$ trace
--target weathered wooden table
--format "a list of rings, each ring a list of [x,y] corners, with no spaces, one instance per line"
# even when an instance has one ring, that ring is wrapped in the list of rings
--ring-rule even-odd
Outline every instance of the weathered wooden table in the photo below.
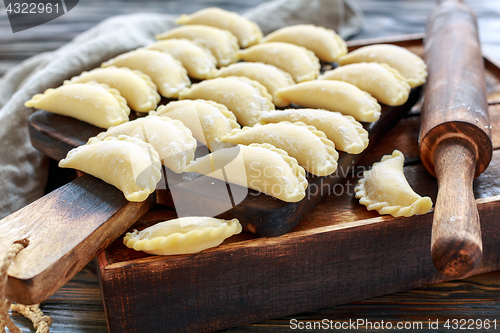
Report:
[[[277,332],[294,331],[296,320],[304,323],[304,329],[313,322],[326,320],[328,324],[339,325],[360,319],[374,323],[391,322],[394,328],[399,322],[404,326],[398,331],[449,332],[456,330],[443,328],[445,321],[456,319],[467,323],[461,331],[492,332],[500,330],[500,271],[475,276],[462,280],[437,284],[391,295],[384,296],[255,324],[233,328],[225,331],[238,332]],[[48,24],[23,32],[12,34],[4,11],[0,11],[0,76],[9,68],[30,56],[57,48],[65,43],[78,33],[113,15],[143,11],[168,12],[172,13],[189,12],[210,5],[217,5],[228,9],[241,11],[263,1],[253,0],[242,3],[234,1],[136,1],[128,0],[100,2],[96,0],[80,1],[76,8],[68,14]],[[106,323],[95,265],[91,263],[55,294],[42,304],[42,310],[53,318],[54,323],[50,332],[107,332]],[[366,28],[357,38],[365,38],[423,32],[426,18],[434,5],[434,0],[417,1],[359,0],[357,2],[364,11]],[[496,27],[500,22],[500,9],[495,1],[465,1],[478,15],[484,51],[500,62],[500,37],[496,35]],[[413,115],[400,123],[387,137],[400,136],[409,152],[415,150],[418,132],[418,115]],[[59,171],[55,167],[51,169],[49,190],[62,184],[68,179],[68,173]],[[489,329],[467,329],[470,320],[497,320],[497,330],[491,321]],[[30,321],[14,313],[14,321],[26,332],[32,331]],[[376,327],[353,329],[344,324],[344,328],[338,331],[351,332],[364,331],[368,332],[385,331]],[[440,320],[440,329],[429,328],[429,322],[433,323]],[[500,107],[495,107],[493,117],[500,117]],[[410,164],[419,165],[418,156],[414,156]],[[377,153],[381,156],[387,151],[374,151],[372,155]],[[496,178],[482,181],[496,182]],[[323,331],[318,329],[309,331]]]

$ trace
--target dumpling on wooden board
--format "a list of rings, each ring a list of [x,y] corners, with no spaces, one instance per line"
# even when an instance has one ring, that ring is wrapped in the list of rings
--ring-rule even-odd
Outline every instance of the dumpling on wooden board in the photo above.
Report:
[[[429,197],[422,197],[413,191],[405,177],[403,170],[404,162],[404,155],[396,149],[392,154],[383,156],[380,162],[374,163],[371,170],[364,172],[363,177],[359,180],[355,190],[356,194],[356,198],[360,199],[360,203],[366,206],[368,210],[377,210],[379,214],[389,214],[395,217],[405,216],[406,217],[418,214],[426,214],[432,207],[433,203]]]
[[[225,148],[233,147],[235,145],[221,140],[222,138],[230,133],[234,129],[239,129],[240,125],[236,122],[236,118],[233,113],[228,110],[226,106],[212,101],[204,100],[184,100],[180,101],[173,101],[164,106],[160,106],[157,111],[150,114],[162,117],[167,117],[181,121],[184,125],[190,129],[194,137],[200,142],[208,147],[211,152]]]
[[[359,48],[341,57],[338,61],[339,65],[344,65],[353,63],[368,62],[373,62],[384,63],[399,71],[402,76],[405,77],[409,85],[413,88],[421,85],[425,82],[427,75],[427,68],[425,62],[418,56],[405,48],[399,46],[387,44],[376,44]]]
[[[343,151],[352,154],[359,154],[369,145],[368,133],[359,122],[355,120],[352,116],[346,116],[338,112],[331,111],[320,109],[302,109],[291,109],[270,111],[262,115],[259,120],[260,124],[277,123],[284,121],[295,122],[302,122],[308,125],[314,126],[316,129],[325,133],[326,137],[335,144],[335,149]]]
[[[24,106],[32,107],[58,114],[75,118],[101,128],[107,128],[121,124],[129,120],[130,111],[125,100],[116,89],[112,89],[105,85],[92,82],[66,85],[53,89],[48,89],[42,94],[38,94],[32,97],[32,99],[26,102]]]
[[[237,219],[225,220],[209,217],[197,217],[193,216],[174,219],[158,223],[141,231],[134,230],[132,233],[127,233],[124,239],[124,245],[137,251],[141,251],[155,255],[172,255],[196,253],[219,245],[227,238],[233,235],[238,234],[242,231],[242,227]]]
[[[411,88],[404,77],[398,71],[387,65],[382,63],[355,63],[338,67],[332,70],[324,72],[325,73],[318,78],[324,80],[337,80],[350,83],[369,93],[381,103],[391,106],[396,106],[403,105],[408,99]]]
[[[89,143],[102,140],[109,137],[117,137],[124,135],[140,139],[152,145],[155,150],[159,154],[159,158],[163,165],[177,173],[181,173],[186,166],[194,159],[194,155],[197,145],[196,141],[193,137],[190,130],[181,122],[177,120],[173,120],[167,117],[147,116],[110,128],[105,132],[100,133],[97,137],[89,139]]]
[[[103,140],[96,140],[88,144],[80,146],[69,151],[65,159],[59,161],[59,167],[76,169],[92,175],[120,189],[124,194],[127,200],[139,202],[145,200],[156,188],[157,183],[161,180],[161,165],[158,154],[151,145],[139,139],[123,135],[118,137],[110,137]]]
[[[194,100],[198,99],[211,100],[226,106],[236,117],[239,124],[246,126],[251,126],[256,124],[262,113],[275,109],[271,95],[267,92],[266,88],[256,81],[248,79],[244,77],[227,77],[223,78],[219,78],[203,81],[181,91],[179,95],[179,100],[190,99]]]
[[[150,77],[157,87],[160,94],[165,97],[170,98],[177,98],[178,92],[191,84],[186,70],[179,61],[169,54],[157,50],[137,49],[120,55],[103,63],[101,67],[105,68],[110,66],[121,67],[126,67],[135,70],[139,70]]]
[[[238,59],[250,62],[260,62],[273,65],[289,73],[296,83],[317,79],[320,71],[320,63],[318,58],[310,51],[303,47],[292,44],[279,42],[256,44],[248,49],[241,50],[237,53]]]
[[[156,109],[157,105],[161,98],[157,91],[157,87],[153,82],[150,77],[139,71],[123,67],[121,68],[112,66],[105,68],[97,68],[88,72],[84,72],[64,82],[65,85],[69,84],[93,82],[102,83],[107,85],[111,88],[118,90],[121,96],[126,100],[129,107],[133,110],[139,112],[146,112]]]
[[[222,68],[218,71],[211,73],[210,78],[234,76],[242,76],[256,81],[262,84],[273,98],[273,104],[280,107],[289,105],[283,100],[275,96],[275,92],[281,88],[287,87],[296,84],[290,74],[272,65],[256,62],[239,62]]]
[[[318,26],[304,24],[285,27],[277,30],[269,34],[263,38],[262,43],[273,42],[282,42],[289,43],[304,47],[313,52],[321,60],[327,62],[334,62],[341,56],[345,55],[347,52],[347,47],[345,42],[335,31]]]
[[[379,119],[381,112],[381,107],[377,100],[368,93],[347,82],[327,80],[316,80],[314,81],[304,82],[288,87],[280,89],[276,92],[276,96],[285,100],[303,107],[323,109],[340,112],[345,115],[353,116],[356,120],[366,122],[373,122]]]
[[[268,143],[287,152],[289,156],[295,158],[300,166],[310,173],[319,176],[326,176],[332,174],[337,168],[338,154],[332,141],[327,139],[326,135],[312,126],[309,126],[301,122],[293,123],[285,121],[278,123],[272,123],[264,125],[257,124],[252,127],[245,127],[240,130],[235,130],[230,134],[222,139],[222,141],[246,145],[253,143]]]
[[[156,38],[161,40],[168,39],[187,39],[192,40],[198,43],[202,46],[210,50],[217,60],[218,66],[226,66],[237,61],[236,53],[239,49],[238,43],[238,39],[228,31],[204,25],[186,25],[184,26],[178,27],[156,36]]]
[[[209,50],[199,45],[194,41],[187,39],[169,39],[158,41],[145,47],[146,49],[157,50],[171,54],[175,59],[179,60],[187,71],[189,77],[196,79],[206,79],[212,73],[216,71],[217,65],[217,60]]]
[[[195,172],[242,186],[261,192],[286,202],[297,202],[301,200],[305,197],[305,190],[308,185],[305,175],[305,170],[297,164],[296,159],[292,158],[283,150],[275,147],[269,144],[251,144],[247,146],[241,145],[230,148],[222,149],[195,160],[185,168],[184,172]],[[224,173],[220,170],[224,167]]]
[[[176,21],[177,24],[198,25],[205,25],[230,31],[235,36],[238,38],[239,46],[243,48],[259,43],[262,37],[262,32],[257,24],[242,16],[235,12],[228,11],[218,8],[211,7],[203,9],[189,15],[184,14],[179,17]]]

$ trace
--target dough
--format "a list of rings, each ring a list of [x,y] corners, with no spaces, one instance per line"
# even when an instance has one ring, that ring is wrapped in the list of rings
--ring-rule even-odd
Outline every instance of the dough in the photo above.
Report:
[[[403,172],[404,156],[400,151],[396,150],[390,155],[385,155],[380,162],[375,163],[371,170],[364,172],[363,177],[359,181],[355,189],[356,194],[356,198],[360,199],[360,203],[366,206],[368,210],[376,210],[381,214],[389,214],[395,217],[406,216],[406,217],[418,214],[426,214],[432,207],[432,200],[428,197],[422,197],[415,193],[408,183]]]
[[[123,67],[119,68],[111,66],[106,68],[98,68],[88,72],[84,72],[78,76],[64,82],[65,85],[68,84],[94,82],[106,84],[111,88],[118,90],[121,96],[125,98],[130,108],[138,112],[148,112],[156,109],[157,105],[160,100],[160,96],[157,91],[157,87],[153,82],[150,77],[138,71]]]
[[[295,158],[300,166],[313,175],[322,176],[326,176],[332,174],[337,168],[338,154],[332,141],[328,140],[325,134],[313,127],[300,122],[292,123],[285,121],[284,122],[261,125],[258,124],[252,127],[245,127],[240,130],[235,130],[229,135],[222,140],[228,142],[247,145],[253,143],[268,143],[287,152],[289,156]]]
[[[345,41],[337,34],[333,30],[318,26],[312,25],[295,25],[279,29],[271,33],[264,38],[262,42],[264,43],[271,42],[284,42],[302,46],[314,52],[319,59],[328,62],[334,62],[341,56],[347,54],[347,47]]]
[[[398,106],[404,104],[408,99],[411,88],[404,77],[396,70],[386,64],[372,63],[356,63],[338,67],[323,74],[320,79],[345,81],[352,84],[369,93],[381,103],[391,106]]]
[[[282,121],[297,122],[302,122],[308,125],[314,126],[316,129],[325,133],[326,137],[334,143],[336,149],[352,154],[359,154],[369,145],[368,133],[359,122],[355,120],[352,116],[346,116],[338,112],[319,109],[287,109],[281,110],[270,111],[262,115],[258,122],[262,124],[273,123],[278,123]]]
[[[248,146],[240,145],[230,148],[222,149],[198,159],[193,162],[185,168],[185,172],[195,172],[215,178],[223,180],[227,177],[228,182],[249,188],[266,194],[287,202],[297,202],[301,200],[305,197],[305,190],[308,185],[305,175],[305,170],[297,164],[296,160],[288,155],[285,151],[277,148],[269,144],[251,144]],[[224,167],[225,175],[219,170]]]
[[[209,50],[199,45],[195,42],[187,39],[168,39],[166,40],[158,41],[146,47],[146,49],[157,50],[171,54],[175,59],[179,60],[187,71],[189,77],[196,79],[207,79],[210,74],[216,71],[217,60]]]
[[[68,152],[67,157],[59,162],[59,167],[77,169],[94,176],[120,189],[124,194],[127,200],[139,202],[146,200],[149,195],[156,189],[156,184],[161,180],[161,166],[158,154],[151,145],[141,140],[123,135],[116,138],[112,137],[102,140],[96,140],[91,143],[77,147]]]
[[[339,81],[323,80],[314,80],[316,81],[305,82],[278,90],[276,96],[290,102],[304,107],[324,109],[332,111],[338,111],[345,115],[352,115],[356,120],[366,122],[373,122],[379,119],[381,112],[381,107],[376,100],[368,93],[361,90],[355,86],[349,83]]]
[[[211,100],[224,105],[236,116],[238,123],[244,126],[251,126],[256,124],[262,113],[275,109],[273,104],[271,95],[267,92],[266,88],[256,81],[241,77],[226,77],[203,81],[184,90],[179,95],[179,99],[200,99]]]
[[[289,73],[293,78],[295,82],[302,82],[316,79],[319,75],[320,67],[319,59],[310,51],[303,47],[287,43],[276,42],[268,43],[255,45],[247,49],[238,52],[238,58],[245,61],[252,62],[261,62],[275,66]]]
[[[373,62],[384,63],[399,71],[402,76],[406,78],[408,83],[413,88],[421,85],[426,81],[427,71],[425,62],[415,54],[405,48],[394,45],[386,44],[376,44],[362,47],[353,51],[342,57],[338,60],[339,65],[344,65],[352,63],[367,62]]]
[[[237,38],[228,31],[204,25],[188,25],[176,28],[156,36],[159,40],[168,39],[187,39],[195,41],[204,47],[210,50],[217,60],[218,66],[226,66],[237,61],[236,53],[239,49]]]
[[[132,233],[127,233],[124,239],[124,243],[127,247],[132,248],[137,251],[143,251],[149,254],[158,255],[172,255],[196,253],[219,245],[227,238],[242,231],[242,227],[237,219],[225,220],[209,217],[183,217],[158,223],[141,231],[134,230]]]
[[[262,37],[262,32],[257,24],[242,16],[235,12],[232,12],[217,8],[212,7],[203,9],[189,15],[181,15],[176,21],[177,24],[186,24],[190,25],[194,24],[199,25],[205,25],[230,31],[233,35],[237,37],[239,42],[239,46],[243,48],[259,43]]]
[[[159,154],[159,158],[163,165],[177,173],[181,173],[186,166],[194,159],[194,155],[197,145],[196,141],[193,137],[190,130],[181,122],[177,120],[173,120],[167,117],[147,116],[110,128],[105,132],[100,133],[98,136],[90,139],[89,144],[110,137],[117,137],[121,135],[125,135],[140,139],[152,145],[155,150]]]
[[[119,93],[116,89],[112,89],[106,85],[93,82],[64,85],[55,89],[48,89],[44,93],[33,96],[31,100],[25,103],[25,106],[32,107],[58,114],[75,118],[101,128],[106,128],[120,124],[128,121],[130,110],[127,106],[126,101]]]
[[[216,103],[212,101],[202,100],[185,100],[171,102],[164,106],[160,106],[156,112],[150,113],[161,117],[165,116],[183,122],[185,126],[189,128],[197,140],[208,147],[211,152],[225,148],[233,147],[234,145],[226,142],[222,142],[222,138],[230,133],[234,129],[239,129],[240,125],[236,122],[236,118],[233,113],[228,110],[224,105]]]
[[[118,56],[102,64],[101,67],[105,68],[112,66],[129,68],[133,70],[138,70],[151,77],[161,95],[168,98],[172,98],[177,97],[179,91],[190,85],[191,83],[187,75],[187,72],[180,62],[167,53],[155,50],[138,49]]]
[[[276,106],[283,107],[288,105],[285,101],[275,96],[275,93],[278,89],[290,86],[295,84],[290,74],[272,65],[256,62],[239,62],[220,69],[219,71],[215,72],[211,75],[211,78],[234,76],[243,76],[258,82],[265,86],[270,95],[273,96],[273,102]]]

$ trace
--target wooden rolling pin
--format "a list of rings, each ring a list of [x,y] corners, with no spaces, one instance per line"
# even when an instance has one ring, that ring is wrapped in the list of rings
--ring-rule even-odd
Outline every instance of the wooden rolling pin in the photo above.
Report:
[[[438,1],[437,7],[429,18],[425,43],[425,57],[429,75],[426,83],[420,135],[420,152],[422,161],[427,170],[438,178],[438,192],[432,228],[431,249],[432,257],[435,267],[443,274],[456,278],[469,274],[479,266],[482,258],[482,246],[480,222],[472,187],[473,179],[485,170],[492,158],[492,147],[484,71],[484,66],[479,41],[475,16],[461,1],[456,0]]]

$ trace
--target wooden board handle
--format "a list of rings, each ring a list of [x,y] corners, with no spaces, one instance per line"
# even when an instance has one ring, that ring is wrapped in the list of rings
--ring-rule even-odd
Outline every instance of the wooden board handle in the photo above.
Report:
[[[69,280],[101,250],[111,243],[151,208],[154,203],[154,194],[142,202],[128,202],[121,191],[90,175],[85,175],[65,185],[12,214],[0,221],[0,249],[6,249],[14,242],[25,238],[29,240],[29,245],[18,254],[8,271],[7,296],[10,300],[27,305],[40,303],[49,297]]]
[[[474,197],[472,185],[476,166],[475,148],[467,140],[456,137],[441,141],[436,147],[434,156],[435,168],[438,180],[439,191],[436,203],[432,229],[431,248],[432,257],[435,267],[442,273],[451,277],[461,277],[475,270],[480,264],[482,257],[482,250],[481,229],[477,207]]]

